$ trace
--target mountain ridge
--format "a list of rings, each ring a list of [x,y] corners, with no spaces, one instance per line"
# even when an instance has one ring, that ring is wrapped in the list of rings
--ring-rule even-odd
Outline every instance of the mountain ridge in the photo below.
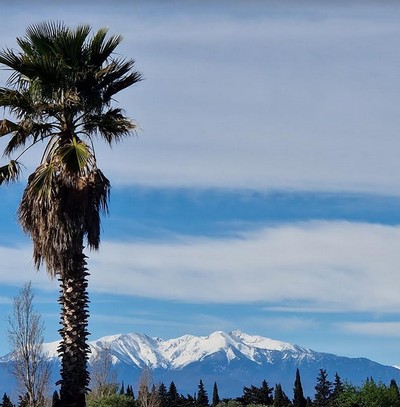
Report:
[[[250,335],[238,330],[228,332],[216,331],[206,336],[185,335],[167,340],[138,333],[109,335],[89,342],[92,353],[89,362],[89,366],[105,348],[109,353],[119,381],[137,386],[144,367],[150,367],[154,383],[162,382],[167,386],[173,381],[181,394],[193,394],[201,378],[210,392],[213,384],[217,382],[221,397],[233,397],[240,396],[244,386],[259,385],[265,379],[272,387],[279,382],[290,398],[294,383],[296,369],[300,370],[304,393],[312,397],[316,379],[320,369],[325,369],[332,380],[336,372],[344,380],[358,386],[369,377],[387,384],[394,378],[400,384],[400,369],[383,365],[364,358],[351,358],[315,351],[308,348],[256,335]],[[57,352],[58,342],[44,343],[44,351],[48,353],[48,358],[57,360]],[[5,366],[10,362],[10,354],[0,358],[0,365]],[[4,369],[0,369],[0,380],[4,378]]]

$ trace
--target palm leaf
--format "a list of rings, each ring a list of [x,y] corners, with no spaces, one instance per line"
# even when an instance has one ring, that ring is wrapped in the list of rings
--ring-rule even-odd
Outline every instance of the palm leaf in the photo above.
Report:
[[[29,182],[29,188],[36,191],[37,197],[44,197],[48,198],[52,193],[54,189],[54,182],[57,172],[56,166],[52,163],[45,163],[40,165],[30,177]]]
[[[14,160],[11,160],[7,165],[0,167],[0,186],[3,182],[8,183],[13,182],[18,180],[20,172],[21,172],[21,164]]]
[[[85,42],[91,30],[89,25],[82,25],[77,27],[77,29],[73,31],[69,29],[65,31],[62,35],[57,36],[54,41],[54,47],[53,52],[58,55],[63,61],[67,65],[70,67],[79,66],[82,62],[82,51],[84,47]]]
[[[137,127],[135,123],[122,114],[122,110],[118,108],[110,109],[102,114],[88,116],[85,123],[85,130],[90,134],[97,131],[105,141],[111,145],[114,142],[119,141],[122,137],[130,135]]]
[[[16,129],[14,133],[8,142],[4,150],[4,155],[10,156],[13,152],[26,145],[29,139],[32,139],[34,144],[38,140],[43,140],[51,135],[52,135],[53,125],[50,123],[36,123],[29,120],[25,120],[18,125],[15,125]]]
[[[78,174],[82,173],[88,165],[89,162],[92,157],[92,154],[87,144],[75,137],[74,136],[70,142],[61,146],[56,149],[55,154],[60,160],[62,164],[69,173],[73,173]]]
[[[2,119],[4,120],[0,120],[0,137],[2,137],[18,130],[19,128],[19,126],[15,123],[7,119]]]

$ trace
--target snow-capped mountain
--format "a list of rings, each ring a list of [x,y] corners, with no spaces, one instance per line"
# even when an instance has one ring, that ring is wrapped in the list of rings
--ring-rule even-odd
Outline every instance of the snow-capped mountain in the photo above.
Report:
[[[210,392],[214,383],[217,382],[221,397],[235,397],[242,393],[243,386],[258,385],[265,379],[272,386],[280,382],[287,395],[291,398],[296,369],[300,370],[303,388],[306,395],[313,395],[316,378],[320,369],[326,369],[331,380],[336,372],[345,380],[358,384],[370,377],[388,384],[393,377],[400,385],[400,370],[393,367],[381,365],[364,358],[349,358],[313,351],[307,348],[259,336],[253,336],[236,330],[229,333],[218,331],[206,336],[185,335],[175,339],[164,340],[137,333],[108,336],[89,343],[92,351],[91,361],[97,357],[102,350],[108,349],[111,355],[114,367],[120,381],[136,386],[143,368],[147,366],[152,370],[154,383],[162,382],[168,387],[173,380],[181,394],[194,394],[201,378]],[[50,358],[57,358],[58,342],[43,345]],[[0,359],[0,383],[4,373],[1,366],[11,361],[7,355]]]
[[[92,358],[96,357],[100,349],[109,348],[115,362],[133,363],[139,367],[147,366],[153,369],[161,368],[178,370],[193,363],[197,363],[218,353],[225,355],[227,363],[244,358],[260,365],[268,361],[273,361],[272,353],[279,351],[284,358],[291,357],[295,359],[302,358],[312,358],[314,354],[311,350],[294,345],[259,336],[251,336],[236,330],[229,333],[218,331],[208,336],[199,336],[185,335],[176,339],[164,340],[157,338],[152,338],[142,334],[133,334],[108,336],[90,343],[92,351]]]

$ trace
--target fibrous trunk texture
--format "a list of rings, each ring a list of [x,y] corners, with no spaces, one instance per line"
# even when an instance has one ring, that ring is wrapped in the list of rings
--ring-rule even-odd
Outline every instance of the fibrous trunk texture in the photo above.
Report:
[[[85,397],[90,379],[87,367],[88,354],[91,352],[86,340],[89,333],[87,329],[89,312],[88,307],[87,278],[86,257],[83,253],[83,245],[81,244],[80,250],[76,247],[76,251],[72,256],[70,264],[71,269],[64,272],[59,278],[60,284],[60,289],[61,319],[60,323],[63,327],[59,330],[61,337],[61,341],[58,351],[61,359],[60,402],[60,407],[81,407],[85,406]]]

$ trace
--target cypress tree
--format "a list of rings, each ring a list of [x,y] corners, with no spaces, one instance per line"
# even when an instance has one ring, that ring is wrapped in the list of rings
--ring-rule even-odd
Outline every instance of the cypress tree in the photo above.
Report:
[[[315,395],[314,404],[315,407],[325,407],[328,405],[332,395],[332,383],[328,379],[327,373],[325,369],[320,369],[319,374],[317,378],[317,383],[315,387],[315,391],[316,391]]]
[[[389,387],[394,392],[398,399],[400,399],[400,393],[397,383],[395,379],[391,379],[391,381]]]
[[[58,392],[56,390],[53,392],[52,401],[52,407],[58,407],[60,402],[60,400]]]
[[[217,384],[215,381],[213,389],[212,404],[213,407],[217,406],[220,402],[220,398],[219,397]]]
[[[172,407],[179,406],[180,404],[180,397],[177,391],[177,389],[173,381],[170,384],[169,389],[167,395],[167,407]]]
[[[168,405],[168,395],[166,387],[164,383],[162,381],[158,388],[158,395],[159,403],[159,407],[167,407]]]
[[[133,390],[131,385],[128,385],[126,389],[125,395],[132,398],[134,401],[135,399],[135,398]]]
[[[200,380],[200,382],[198,386],[197,401],[197,406],[205,406],[203,407],[209,406],[209,401],[208,397],[207,392],[204,387],[202,380]]]
[[[306,398],[305,400],[301,382],[301,381],[299,369],[296,369],[296,377],[294,385],[294,390],[293,407],[306,407],[307,403]]]

